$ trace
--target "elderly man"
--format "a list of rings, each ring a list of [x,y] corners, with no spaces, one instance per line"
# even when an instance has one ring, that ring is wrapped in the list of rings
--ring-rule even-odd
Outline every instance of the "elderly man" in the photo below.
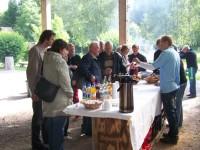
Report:
[[[122,58],[119,54],[120,53],[114,52],[113,51],[113,44],[109,41],[108,40],[105,44],[105,50],[99,58],[99,60],[101,65],[102,75],[104,76],[108,76],[106,77],[114,75],[121,73],[125,74],[126,72],[126,67],[123,65]]]
[[[138,59],[134,59],[133,61],[137,62],[139,65],[141,67],[152,70],[159,68],[160,68],[160,85],[161,99],[163,103],[164,110],[166,114],[168,122],[169,122],[169,130],[168,134],[163,134],[164,138],[161,139],[161,143],[162,142],[170,144],[176,144],[178,141],[178,124],[176,110],[176,98],[177,90],[179,89],[180,79],[180,57],[178,53],[176,52],[172,46],[172,39],[168,36],[162,36],[161,39],[160,47],[162,51],[160,55],[153,64],[150,64],[142,62]]]
[[[53,31],[49,30],[45,30],[40,36],[39,41],[36,45],[31,48],[29,52],[28,65],[26,72],[29,88],[31,92],[31,97],[33,101],[32,105],[33,109],[32,126],[32,149],[35,150],[41,149],[41,150],[45,149],[45,147],[42,143],[40,139],[40,131],[42,131],[43,139],[46,144],[47,142],[47,136],[43,128],[41,130],[42,122],[43,124],[42,109],[42,100],[37,97],[34,92],[37,82],[38,82],[41,75],[41,71],[43,58],[45,52],[48,47],[51,46],[54,40],[55,34]]]
[[[187,98],[192,98],[196,97],[196,75],[198,68],[197,61],[197,57],[196,55],[188,45],[187,45],[185,46],[184,46],[180,54],[180,55],[182,59],[186,59],[188,73],[189,73],[190,88],[190,92],[187,96],[189,97]]]
[[[76,76],[80,79],[82,79],[82,83],[86,85],[87,84],[101,83],[99,82],[102,80],[101,69],[98,61],[97,58],[99,54],[100,47],[99,46],[99,42],[95,41],[93,41],[89,46],[89,52],[84,56],[83,57],[80,63],[80,65],[78,71],[78,76]],[[82,135],[83,134],[90,136],[92,135],[92,125],[91,118],[89,117],[83,117],[82,131]]]
[[[145,56],[140,53],[139,52],[139,46],[135,44],[132,46],[132,51],[134,52],[130,55],[128,57],[129,62],[132,63],[132,62],[134,58],[138,58],[139,60],[143,62],[147,62],[147,60]],[[134,70],[133,72],[134,69],[134,66],[131,65],[130,68],[130,74],[133,74]],[[138,69],[139,73],[141,71],[145,71],[145,69],[140,67]]]

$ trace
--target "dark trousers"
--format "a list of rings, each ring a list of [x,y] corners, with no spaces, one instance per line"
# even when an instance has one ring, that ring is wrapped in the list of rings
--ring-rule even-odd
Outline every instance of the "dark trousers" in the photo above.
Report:
[[[32,125],[32,139],[31,137],[32,142],[32,146],[33,148],[37,148],[41,147],[42,143],[41,139],[40,138],[40,133],[42,133],[43,141],[47,144],[48,142],[46,129],[45,131],[45,119],[43,119],[42,112],[42,101],[40,100],[36,102],[33,102],[32,105],[33,110]]]
[[[173,91],[169,93],[161,93],[161,99],[163,103],[164,110],[166,114],[167,119],[169,124],[169,131],[168,135],[172,137],[174,137],[178,136],[178,123],[177,119],[176,104],[176,98],[177,90]]]
[[[92,119],[89,117],[83,117],[82,131],[82,133],[84,133],[89,136],[92,136]]]
[[[49,150],[64,150],[64,128],[66,120],[66,116],[61,116],[57,117],[51,117],[47,118],[46,124],[46,128],[48,132],[49,146]]]
[[[197,69],[192,67],[188,68],[189,75],[190,89],[190,95],[192,96],[196,96],[196,75]]]
[[[182,102],[186,86],[187,86],[187,83],[184,83],[180,85],[180,87],[177,92],[176,99],[176,106],[177,114],[178,126],[181,127],[182,126],[183,118],[183,111]]]
[[[64,130],[64,135],[67,136],[68,134],[69,122],[69,116],[66,117],[66,122]]]

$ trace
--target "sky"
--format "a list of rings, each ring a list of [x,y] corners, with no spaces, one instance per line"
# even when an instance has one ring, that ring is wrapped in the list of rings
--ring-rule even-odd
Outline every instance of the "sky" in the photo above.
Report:
[[[7,11],[8,5],[9,0],[1,0],[0,7],[0,12],[4,12],[6,9]]]

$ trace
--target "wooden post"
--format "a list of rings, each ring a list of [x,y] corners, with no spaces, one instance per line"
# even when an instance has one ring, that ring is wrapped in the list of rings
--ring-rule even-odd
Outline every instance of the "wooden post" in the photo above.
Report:
[[[119,0],[119,42],[120,46],[122,44],[126,44],[127,42],[127,0]]]
[[[42,31],[46,29],[51,29],[51,4],[50,0],[41,0],[41,17],[42,27]]]

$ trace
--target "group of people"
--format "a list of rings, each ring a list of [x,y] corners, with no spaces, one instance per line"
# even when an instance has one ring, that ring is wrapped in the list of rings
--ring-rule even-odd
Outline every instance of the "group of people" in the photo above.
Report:
[[[64,135],[68,136],[69,117],[61,111],[70,104],[79,102],[78,89],[81,89],[83,85],[101,83],[104,77],[111,77],[118,74],[133,74],[136,67],[138,71],[153,70],[155,73],[160,74],[160,87],[161,97],[169,125],[169,133],[164,135],[164,138],[160,140],[166,143],[177,143],[178,139],[178,126],[182,126],[182,119],[180,119],[182,114],[182,100],[187,81],[185,77],[185,72],[179,55],[173,46],[172,40],[170,37],[166,36],[161,37],[157,42],[157,51],[155,52],[153,64],[148,64],[146,57],[139,52],[139,46],[135,44],[132,47],[132,54],[129,55],[130,51],[128,46],[124,44],[116,51],[114,51],[112,42],[94,41],[89,44],[88,49],[88,53],[81,58],[79,55],[75,54],[75,47],[72,43],[68,43],[61,39],[55,39],[56,35],[52,30],[45,30],[41,35],[37,44],[30,49],[27,70],[27,78],[33,104],[32,133],[32,150],[44,150],[48,149],[53,150],[63,150]],[[43,77],[52,83],[60,87],[53,102],[49,103],[43,101],[35,95],[35,88],[41,76]],[[92,123],[90,117],[83,117],[82,134],[90,136],[92,135]],[[188,65],[190,69],[191,83],[190,97],[196,96],[195,85],[195,74],[198,66]],[[193,57],[189,49],[188,51],[185,46],[181,52],[181,57],[187,59]],[[40,138],[40,131],[42,133],[43,143]]]

